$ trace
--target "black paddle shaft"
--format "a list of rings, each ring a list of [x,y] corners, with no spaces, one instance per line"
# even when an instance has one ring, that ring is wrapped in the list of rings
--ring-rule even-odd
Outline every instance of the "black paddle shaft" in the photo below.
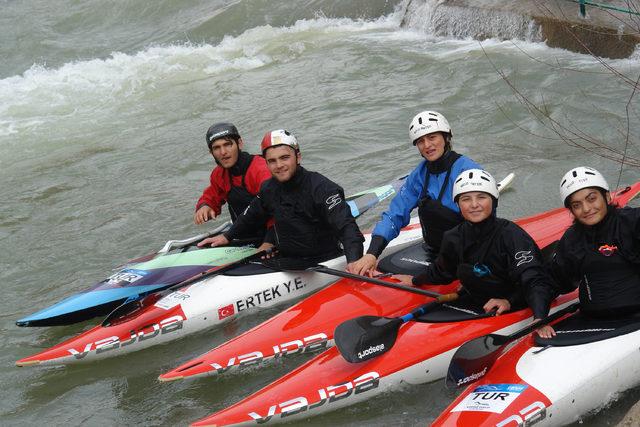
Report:
[[[341,277],[353,279],[383,286],[395,289],[402,290],[435,298],[439,298],[442,294],[426,290],[395,283],[385,281],[344,271],[338,270],[322,265],[308,268],[308,270],[318,272],[324,273]]]

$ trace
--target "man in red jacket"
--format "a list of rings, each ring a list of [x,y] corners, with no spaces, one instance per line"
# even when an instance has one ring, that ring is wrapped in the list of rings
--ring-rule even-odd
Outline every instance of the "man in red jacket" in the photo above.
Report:
[[[209,150],[217,165],[210,174],[210,184],[204,191],[197,203],[194,218],[195,224],[201,224],[220,215],[222,206],[227,202],[231,217],[233,221],[245,210],[259,190],[264,181],[270,179],[271,175],[263,157],[249,154],[242,151],[243,141],[236,127],[230,123],[216,123],[207,130],[206,139]]]

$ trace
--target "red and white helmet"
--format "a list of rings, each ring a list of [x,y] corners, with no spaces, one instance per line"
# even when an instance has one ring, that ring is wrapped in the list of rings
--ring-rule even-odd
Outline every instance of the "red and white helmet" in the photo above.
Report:
[[[296,152],[300,151],[298,142],[296,138],[293,134],[288,131],[283,129],[271,131],[265,134],[262,140],[261,147],[262,155],[264,156],[267,149],[275,146],[282,145],[287,145],[293,148]]]
[[[602,189],[608,192],[609,188],[608,184],[600,172],[590,167],[577,167],[567,172],[563,177],[560,184],[560,196],[565,207],[568,207],[568,200],[571,195],[577,191],[587,188],[593,187]]]
[[[462,172],[454,181],[452,197],[457,203],[457,198],[462,194],[469,192],[484,192],[489,194],[497,200],[499,197],[499,191],[495,180],[492,175],[485,171],[480,169],[471,169]]]
[[[423,136],[431,133],[442,132],[451,135],[452,133],[449,123],[443,115],[434,111],[423,111],[416,115],[411,122],[409,129],[409,137],[413,144],[416,145],[416,141]]]

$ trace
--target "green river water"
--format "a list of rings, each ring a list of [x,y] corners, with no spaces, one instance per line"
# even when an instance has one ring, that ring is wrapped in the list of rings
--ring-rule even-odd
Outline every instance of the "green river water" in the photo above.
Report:
[[[639,98],[629,101],[632,89],[594,58],[548,47],[529,33],[514,32],[511,39],[480,41],[433,35],[429,17],[437,1],[425,0],[423,8],[406,10],[406,2],[375,0],[155,0],[0,0],[0,245],[0,328],[2,339],[0,355],[0,425],[183,425],[223,408],[272,381],[307,359],[300,357],[228,377],[161,384],[156,375],[207,350],[275,314],[276,309],[239,321],[222,330],[204,332],[181,341],[102,362],[66,368],[15,368],[15,360],[55,344],[96,322],[53,328],[17,328],[14,321],[105,278],[119,263],[161,247],[166,240],[185,237],[205,231],[192,223],[193,208],[213,166],[204,141],[205,129],[215,121],[233,120],[253,153],[265,131],[284,127],[295,133],[302,147],[304,165],[341,183],[348,193],[382,185],[411,170],[420,160],[408,137],[408,124],[416,112],[432,108],[445,114],[453,128],[455,149],[481,163],[497,177],[516,172],[516,181],[500,200],[499,215],[511,219],[560,206],[557,184],[567,168],[583,164],[597,167],[616,186],[639,180]],[[440,382],[407,388],[303,423],[307,425],[426,425],[455,397]],[[497,72],[496,67],[522,93],[550,117],[575,133],[573,141],[564,141],[532,113]],[[635,389],[584,425],[611,426],[640,395]],[[628,59],[605,62],[635,82],[640,74],[640,54]],[[358,220],[365,230],[376,221],[375,211]],[[578,148],[580,134],[594,139],[588,150]],[[630,165],[620,166],[620,155],[625,149]]]

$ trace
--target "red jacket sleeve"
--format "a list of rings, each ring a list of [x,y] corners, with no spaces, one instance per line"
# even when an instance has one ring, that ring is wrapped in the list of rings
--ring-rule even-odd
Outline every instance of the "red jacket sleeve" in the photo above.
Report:
[[[245,184],[247,189],[251,194],[256,195],[258,194],[263,183],[264,182],[272,177],[264,158],[256,155],[253,159],[251,164],[247,171],[245,178]]]
[[[196,210],[197,210],[204,205],[211,207],[217,215],[220,215],[222,206],[226,200],[227,191],[223,187],[224,178],[223,174],[224,170],[220,166],[213,169],[210,175],[210,184],[203,192],[196,205]]]
[[[272,178],[271,173],[268,168],[265,159],[261,156],[255,155],[246,175],[245,182],[247,189],[251,194],[258,194],[263,183]],[[267,221],[266,225],[268,232],[265,238],[265,242],[275,244],[275,237],[272,228],[274,224],[273,218],[271,218]]]

